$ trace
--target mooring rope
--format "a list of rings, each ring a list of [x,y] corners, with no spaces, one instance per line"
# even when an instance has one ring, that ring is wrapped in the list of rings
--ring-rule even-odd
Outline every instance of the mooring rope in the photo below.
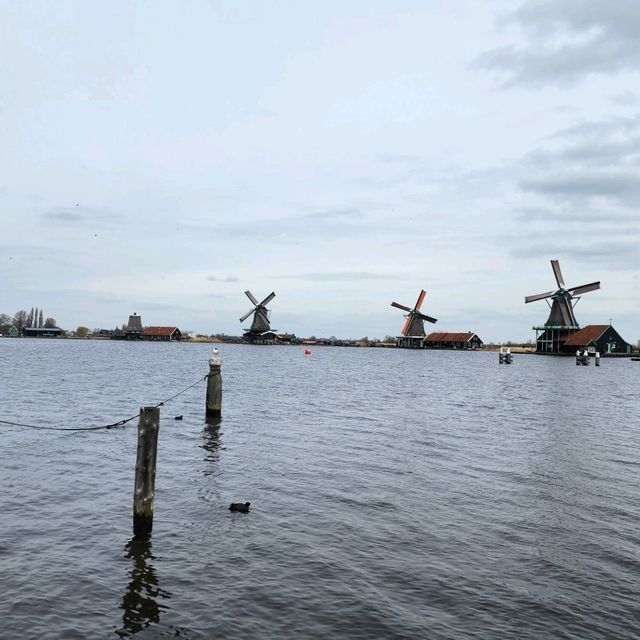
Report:
[[[124,425],[139,417],[139,413],[135,415],[106,425],[87,427],[60,427],[37,425],[15,422],[14,421],[0,420],[0,425],[15,426],[40,430],[69,431],[92,431],[104,429],[110,429]],[[155,408],[160,407],[171,401],[197,385],[208,378],[209,373],[192,384],[168,398],[154,405]]]

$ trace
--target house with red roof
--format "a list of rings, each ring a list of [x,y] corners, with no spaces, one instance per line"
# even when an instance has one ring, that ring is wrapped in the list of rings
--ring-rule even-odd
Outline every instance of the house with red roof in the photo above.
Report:
[[[423,343],[425,348],[463,349],[478,349],[483,347],[483,342],[476,333],[468,332],[463,333],[449,332],[433,332],[425,337]]]
[[[578,331],[571,333],[561,346],[561,352],[569,354],[574,354],[578,349],[582,350],[586,349],[591,352],[598,352],[603,355],[610,354],[631,354],[633,349],[631,344],[627,343],[613,327],[610,323],[609,325],[588,325]]]
[[[153,341],[179,341],[183,339],[183,336],[178,327],[168,326],[152,326],[148,327],[144,327],[141,337],[142,340]]]

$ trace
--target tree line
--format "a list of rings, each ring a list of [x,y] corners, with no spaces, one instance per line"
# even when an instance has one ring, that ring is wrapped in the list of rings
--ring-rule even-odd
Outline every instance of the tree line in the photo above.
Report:
[[[13,325],[20,332],[25,328],[55,328],[57,324],[55,319],[51,317],[44,318],[43,310],[34,306],[29,313],[25,310],[19,310],[12,316],[5,313],[0,313],[0,332],[6,333]]]

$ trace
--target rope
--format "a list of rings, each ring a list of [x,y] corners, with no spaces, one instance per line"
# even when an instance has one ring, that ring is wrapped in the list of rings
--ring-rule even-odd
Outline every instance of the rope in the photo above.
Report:
[[[89,427],[59,427],[36,425],[22,423],[4,420],[0,420],[0,425],[15,426],[40,430],[69,431],[92,431],[104,429],[110,429],[116,427],[122,426],[139,417],[139,413],[128,418],[112,423],[105,425]],[[171,401],[197,385],[201,382],[209,377],[209,373],[189,386],[168,398],[153,406],[156,408],[160,407]]]

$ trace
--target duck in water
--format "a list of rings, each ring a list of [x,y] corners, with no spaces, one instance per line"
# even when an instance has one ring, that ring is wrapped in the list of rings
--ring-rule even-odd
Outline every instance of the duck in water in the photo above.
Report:
[[[231,503],[229,507],[229,511],[236,512],[247,513],[249,512],[250,502],[247,502],[243,503]]]

